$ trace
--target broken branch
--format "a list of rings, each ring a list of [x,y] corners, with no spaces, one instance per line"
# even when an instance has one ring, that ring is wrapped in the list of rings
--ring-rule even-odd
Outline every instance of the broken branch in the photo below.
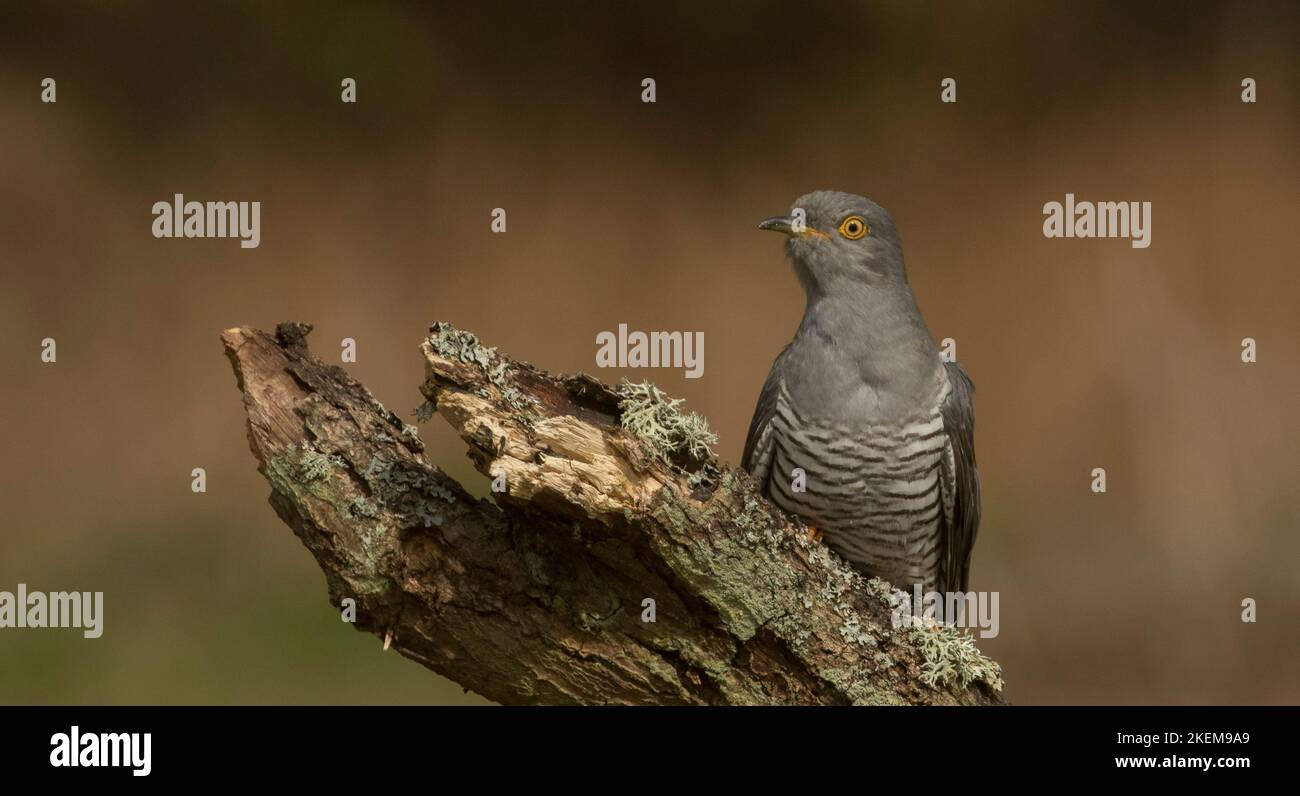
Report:
[[[493,481],[493,500],[477,499],[425,457],[418,431],[387,409],[342,369],[319,362],[307,349],[307,325],[284,323],[272,334],[245,327],[224,331],[223,342],[244,398],[250,447],[272,489],[270,503],[318,560],[335,606],[354,599],[358,628],[378,635],[401,654],[501,704],[985,704],[1002,702],[1000,668],[976,650],[969,636],[951,628],[893,627],[892,586],[857,574],[757,493],[747,474],[721,466],[711,454],[707,424],[649,385],[608,386],[589,376],[552,376],[484,346],[470,333],[436,323],[421,345],[425,363],[423,418],[437,412],[461,435],[477,470]]]

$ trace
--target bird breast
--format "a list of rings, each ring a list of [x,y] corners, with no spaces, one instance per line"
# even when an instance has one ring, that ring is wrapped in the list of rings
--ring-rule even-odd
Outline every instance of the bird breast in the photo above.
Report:
[[[946,382],[937,400],[896,421],[885,423],[864,421],[855,425],[804,414],[782,385],[771,426],[774,459],[769,479],[769,495],[781,508],[800,517],[822,533],[827,543],[860,569],[901,586],[932,582],[939,564],[939,523],[947,509],[942,484],[944,458],[952,456],[939,408],[946,393]]]

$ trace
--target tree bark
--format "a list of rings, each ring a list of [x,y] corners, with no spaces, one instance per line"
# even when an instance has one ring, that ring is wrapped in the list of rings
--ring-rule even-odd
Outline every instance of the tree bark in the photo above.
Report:
[[[436,323],[420,347],[426,362],[421,419],[436,411],[460,434],[477,469],[487,477],[493,500],[477,499],[425,458],[417,429],[386,409],[340,367],[326,365],[309,354],[304,324],[284,323],[272,334],[242,326],[221,335],[247,409],[249,445],[272,489],[270,503],[317,559],[336,608],[355,607],[355,627],[376,634],[403,655],[488,698],[505,704],[1000,704],[1001,668],[978,653],[969,637],[951,628],[892,626],[891,586],[858,575],[758,493],[747,474],[720,466],[707,451],[674,448],[671,434],[656,436],[629,422],[629,411],[646,409],[627,388],[613,389],[588,376],[554,377],[483,346],[469,333]],[[678,419],[676,404],[659,401],[645,416]]]

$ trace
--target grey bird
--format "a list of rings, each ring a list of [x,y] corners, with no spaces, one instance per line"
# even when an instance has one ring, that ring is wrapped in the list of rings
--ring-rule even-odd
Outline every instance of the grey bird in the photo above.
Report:
[[[793,340],[777,357],[761,391],[747,437],[742,462],[776,506],[799,517],[858,570],[908,590],[918,583],[927,592],[965,592],[980,515],[980,487],[974,452],[973,384],[959,365],[943,359],[922,318],[906,276],[899,233],[887,211],[866,197],[820,190],[798,198],[790,215],[765,219],[758,228],[785,234],[787,253],[806,295],[806,310]]]

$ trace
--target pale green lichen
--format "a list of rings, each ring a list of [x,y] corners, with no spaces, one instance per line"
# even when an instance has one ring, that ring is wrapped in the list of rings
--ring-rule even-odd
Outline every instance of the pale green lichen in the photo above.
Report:
[[[717,437],[709,427],[707,420],[698,413],[681,411],[682,399],[672,399],[650,382],[635,384],[625,380],[618,387],[621,426],[646,441],[665,463],[672,464],[673,458],[682,455],[696,462],[704,462],[711,456],[711,445],[717,444]]]
[[[420,440],[419,429],[415,426],[408,424],[403,424],[402,431],[401,430],[402,435],[412,440]]]
[[[370,501],[363,497],[356,497],[349,506],[350,512],[355,516],[365,518],[377,518],[380,514],[379,508]]]
[[[900,590],[878,577],[872,577],[865,580],[865,588],[867,592],[875,596],[886,604],[892,606],[897,605],[900,599],[906,598],[906,593]]]
[[[816,674],[845,701],[855,705],[904,704],[915,699],[896,688],[898,666],[920,665],[923,685],[938,690],[951,690],[931,697],[936,703],[952,701],[956,689],[978,682],[997,692],[1002,688],[1000,666],[978,653],[970,639],[958,638],[954,629],[943,629],[914,643],[907,638],[908,628],[892,631],[887,620],[896,589],[882,580],[864,577],[823,544],[810,543],[802,532],[791,532],[786,521],[747,491],[730,472],[719,478],[722,494],[736,494],[737,500],[694,501],[669,485],[659,491],[648,513],[667,533],[669,543],[660,548],[673,574],[688,584],[716,613],[719,624],[742,643],[762,634],[775,636],[797,654],[816,652],[832,639],[823,637],[824,611],[833,610],[837,619],[829,626],[836,639],[851,645],[843,656],[816,656]],[[708,681],[735,702],[772,702],[773,694],[752,691],[751,681],[706,669]],[[818,575],[810,583],[803,569],[783,564],[792,547],[798,549]],[[719,660],[715,652],[700,652],[700,666],[707,666]],[[699,537],[699,528],[727,528],[726,532]]]
[[[837,611],[843,620],[839,630],[841,636],[846,642],[872,648],[877,646],[876,640],[867,630],[862,627],[859,615],[847,605],[839,605]]]
[[[304,482],[312,482],[325,478],[334,470],[346,464],[342,457],[336,454],[328,456],[314,449],[304,445],[298,464],[298,473]]]
[[[688,474],[687,479],[687,484],[690,489],[695,490],[700,488],[709,486],[716,483],[719,475],[719,471],[717,467],[711,463],[707,463],[695,471]]]
[[[287,496],[309,495],[318,500],[322,500],[340,511],[354,511],[351,506],[354,501],[351,478],[346,475],[341,479],[335,476],[349,467],[348,461],[339,453],[325,454],[310,443],[305,442],[289,446],[285,451],[268,462],[267,476],[275,490]]]
[[[772,549],[778,549],[787,543],[790,538],[783,525],[778,525],[764,512],[755,496],[746,492],[741,510],[732,517],[732,525],[741,532],[740,537],[750,548],[762,546]],[[734,485],[735,480],[733,475],[729,473],[723,479],[724,488]]]
[[[382,573],[386,570],[379,559],[386,547],[385,541],[390,529],[382,524],[371,523],[383,514],[375,502],[357,494],[355,480],[344,471],[350,464],[340,453],[325,454],[310,443],[304,442],[289,446],[266,462],[265,473],[275,494],[273,501],[286,501],[309,523],[317,522],[314,516],[319,509],[311,501],[321,501],[339,512],[354,518],[359,543],[355,548],[343,542],[335,547],[335,552],[348,560],[341,565],[340,582],[348,584],[344,593],[386,593],[392,589],[392,581]]]
[[[280,495],[293,496],[296,492],[295,486],[299,483],[299,479],[296,462],[295,449],[291,446],[286,452],[272,457],[267,461],[266,470],[266,476],[274,491]]]
[[[372,527],[362,526],[358,528],[358,537],[364,559],[370,564],[369,571],[378,571],[377,559],[388,531],[387,525],[379,524]]]
[[[339,490],[336,485],[331,483],[331,476],[336,470],[346,467],[346,460],[338,453],[326,455],[308,443],[289,445],[283,452],[270,458],[266,465],[266,476],[276,492],[289,497],[302,494],[308,494],[336,505],[339,498]]]
[[[783,640],[793,650],[802,651],[815,642],[814,613],[801,597],[810,586],[796,569],[779,565],[785,547],[798,541],[793,534],[785,534],[778,545],[755,544],[741,534],[724,534],[710,537],[707,544],[673,544],[663,549],[673,572],[697,589],[700,596],[716,611],[722,626],[737,639],[748,640],[763,630]],[[875,648],[865,647],[862,657],[820,661],[817,674],[852,704],[904,704],[904,698],[876,676]],[[650,514],[676,539],[692,538],[697,529],[736,520],[735,512],[717,500],[703,508],[678,496],[670,486],[660,490]],[[771,702],[771,695],[748,693],[744,679],[717,678],[711,679],[725,694],[736,688],[734,702]],[[758,509],[740,514],[759,540],[769,528],[783,529],[786,524]],[[821,565],[835,570],[835,580],[850,581],[855,574],[828,556]],[[807,555],[818,558],[816,549]]]
[[[772,630],[795,651],[804,650],[812,637],[810,618],[818,603],[829,604],[841,620],[836,627],[839,636],[862,651],[856,661],[845,660],[842,665],[827,664],[818,673],[838,689],[854,704],[894,704],[903,700],[877,673],[899,666],[894,645],[903,644],[915,650],[921,666],[921,682],[932,688],[965,688],[977,682],[998,693],[1003,689],[1001,666],[980,653],[970,635],[955,628],[920,629],[908,627],[895,632],[871,622],[854,596],[866,596],[888,610],[903,593],[881,579],[864,577],[822,544],[804,545],[811,563],[824,570],[824,582],[807,584],[796,578],[781,582],[752,580],[754,566],[766,572],[780,572],[784,569],[755,564],[751,555],[779,556],[783,547],[804,542],[803,536],[787,532],[784,524],[768,516],[753,498],[747,495],[742,507],[728,518],[739,532],[710,542],[707,567],[700,574],[707,586],[703,592],[732,632],[745,639],[760,626]],[[685,528],[710,524],[715,517],[707,510],[700,517],[685,503],[671,498],[671,490],[665,490],[655,515],[670,525]],[[700,564],[694,559],[700,552],[684,545],[673,570],[689,578]],[[730,482],[725,475],[721,481],[725,490]],[[796,595],[787,601],[780,595]],[[743,555],[736,547],[751,551]]]
[[[528,424],[530,411],[535,408],[535,399],[523,393],[510,383],[510,366],[506,360],[498,356],[496,348],[482,345],[473,333],[458,329],[444,322],[437,322],[431,325],[428,340],[430,348],[441,357],[478,366],[482,369],[488,382],[497,388],[505,404],[521,415],[519,421]],[[480,389],[478,395],[489,398],[487,389]],[[433,409],[430,404],[429,415]]]
[[[391,460],[382,455],[376,455],[361,474],[371,489],[372,494],[379,503],[389,508],[409,526],[415,525],[426,528],[441,525],[443,519],[442,512],[446,505],[455,502],[457,496],[453,492],[437,483],[420,465],[402,460]]]
[[[831,602],[837,600],[844,592],[848,590],[848,583],[836,573],[831,573],[826,575],[826,581],[819,591],[819,595],[824,601]]]
[[[932,688],[952,684],[964,689],[974,682],[982,682],[998,693],[1003,687],[1001,666],[982,654],[976,646],[973,638],[968,632],[952,627],[929,623],[913,618],[913,623],[907,634],[909,640],[922,655],[921,680]]]
[[[407,425],[393,412],[388,409],[370,393],[366,391],[365,399],[371,409],[375,412],[375,416],[369,418],[369,425],[376,439],[383,442],[397,442],[413,452],[423,451],[423,443],[417,434],[409,431],[412,427]],[[323,417],[324,424],[333,423],[332,413]],[[398,430],[402,438],[397,440],[389,431]],[[310,417],[307,421],[309,429],[313,428],[314,421]]]
[[[473,333],[458,329],[444,322],[436,322],[430,328],[429,342],[432,348],[442,357],[468,363],[477,364],[486,371],[490,368],[492,358],[496,355],[496,348],[482,345]]]

